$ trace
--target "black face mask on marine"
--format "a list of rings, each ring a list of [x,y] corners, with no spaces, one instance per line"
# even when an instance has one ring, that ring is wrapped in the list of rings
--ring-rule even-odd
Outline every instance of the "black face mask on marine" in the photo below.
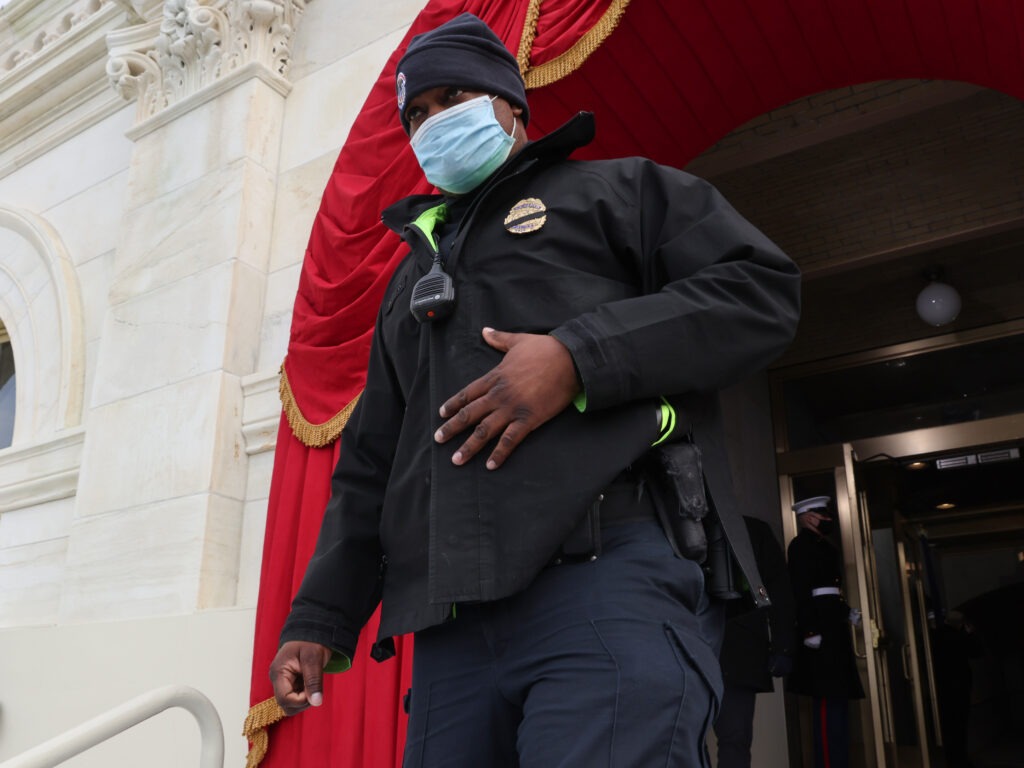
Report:
[[[823,536],[828,536],[832,534],[836,527],[834,519],[828,518],[824,518],[818,522],[817,531]]]

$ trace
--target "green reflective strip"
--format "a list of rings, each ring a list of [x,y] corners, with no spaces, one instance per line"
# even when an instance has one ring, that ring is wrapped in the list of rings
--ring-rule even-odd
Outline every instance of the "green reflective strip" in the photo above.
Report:
[[[416,227],[427,236],[436,250],[438,247],[438,238],[434,233],[439,224],[444,224],[447,220],[448,211],[445,204],[442,203],[421,213],[417,219],[412,222],[412,226]]]
[[[451,615],[454,620],[457,616],[457,605],[456,603],[452,603],[451,610]]]
[[[573,404],[580,413],[584,413],[587,405],[587,400],[585,391],[582,391],[576,395],[573,400]]]
[[[674,432],[676,424],[676,412],[673,406],[662,396],[660,405],[661,419],[661,432],[658,438],[652,445],[656,446],[663,442]]]
[[[344,654],[333,650],[330,659],[324,668],[324,673],[339,673],[344,672],[350,669],[352,664],[350,658]]]

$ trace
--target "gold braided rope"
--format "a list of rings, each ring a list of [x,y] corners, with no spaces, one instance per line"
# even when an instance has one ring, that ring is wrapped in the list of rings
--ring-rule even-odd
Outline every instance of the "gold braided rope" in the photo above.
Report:
[[[630,0],[613,0],[601,18],[569,49],[555,58],[536,67],[529,67],[529,59],[536,33],[536,28],[542,0],[531,0],[527,13],[526,20],[517,58],[527,89],[539,88],[555,82],[567,76],[578,69],[595,50],[599,47],[618,25]]]
[[[323,423],[312,423],[304,417],[291,389],[283,362],[280,368],[279,394],[283,409],[291,429],[296,438],[308,447],[323,447],[337,439],[348,420],[361,394],[357,394],[343,409]]]
[[[248,740],[251,745],[246,760],[246,768],[256,768],[260,764],[268,749],[269,743],[268,727],[276,723],[285,717],[283,709],[279,706],[274,698],[269,698],[252,706],[244,722],[242,735]]]

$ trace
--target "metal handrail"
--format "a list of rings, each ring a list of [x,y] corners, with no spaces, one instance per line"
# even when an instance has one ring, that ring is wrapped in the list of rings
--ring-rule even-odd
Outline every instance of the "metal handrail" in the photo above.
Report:
[[[51,768],[95,746],[169,708],[180,707],[189,711],[199,724],[201,741],[199,768],[224,768],[224,739],[222,723],[216,710],[208,698],[196,689],[187,686],[171,685],[143,694],[60,735],[0,764],[0,768]]]

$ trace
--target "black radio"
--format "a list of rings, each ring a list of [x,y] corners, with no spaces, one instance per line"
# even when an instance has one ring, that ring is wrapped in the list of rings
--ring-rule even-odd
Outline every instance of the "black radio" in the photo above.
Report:
[[[410,312],[420,323],[433,321],[446,317],[451,314],[455,306],[455,294],[453,280],[443,269],[439,261],[435,260],[427,274],[420,278],[413,287],[410,302]]]

